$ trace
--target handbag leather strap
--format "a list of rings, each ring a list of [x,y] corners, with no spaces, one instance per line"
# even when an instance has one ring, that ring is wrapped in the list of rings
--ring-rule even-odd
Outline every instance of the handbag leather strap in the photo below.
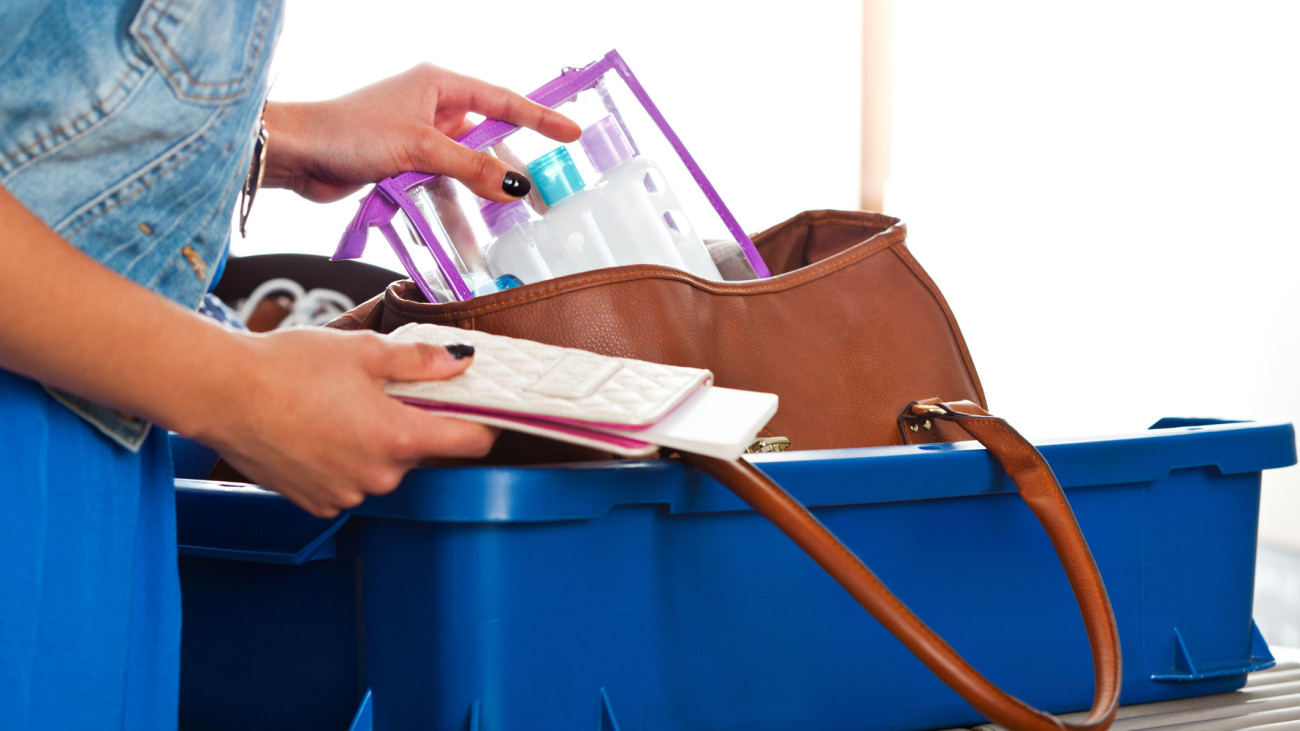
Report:
[[[1103,582],[1073,513],[1055,477],[1040,453],[1007,423],[969,402],[942,403],[934,399],[911,404],[899,418],[901,425],[938,419],[955,423],[981,443],[1009,474],[1021,495],[1049,537],[1066,572],[1087,631],[1094,666],[1095,688],[1092,708],[1081,722],[1069,722],[1034,708],[1003,691],[968,664],[947,642],[910,611],[856,556],[796,500],[755,467],[742,460],[731,461],[683,453],[686,461],[723,484],[784,532],[942,680],[987,718],[1008,728],[1026,731],[1102,731],[1110,726],[1117,712],[1122,673],[1118,630]]]

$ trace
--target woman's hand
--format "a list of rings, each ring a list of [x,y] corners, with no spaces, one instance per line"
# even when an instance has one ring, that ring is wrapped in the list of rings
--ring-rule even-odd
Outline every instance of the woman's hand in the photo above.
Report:
[[[527,194],[530,186],[526,178],[495,157],[468,149],[453,141],[474,126],[467,116],[471,112],[531,129],[564,143],[576,140],[582,133],[578,125],[564,116],[508,90],[427,63],[330,101],[307,103],[270,102],[263,114],[268,132],[264,186],[289,188],[315,202],[340,200],[365,185],[405,171],[445,174],[461,181],[481,198],[507,202]]]
[[[386,380],[432,380],[450,378],[464,371],[473,360],[464,345],[450,349],[418,343],[396,343],[376,334],[319,329],[295,329],[247,337],[249,356],[238,372],[243,376],[224,406],[208,410],[192,436],[214,447],[231,465],[250,480],[276,490],[315,516],[330,517],[361,502],[368,495],[384,494],[396,488],[405,473],[425,457],[480,457],[489,451],[497,432],[480,424],[438,416],[390,398],[382,391]]]

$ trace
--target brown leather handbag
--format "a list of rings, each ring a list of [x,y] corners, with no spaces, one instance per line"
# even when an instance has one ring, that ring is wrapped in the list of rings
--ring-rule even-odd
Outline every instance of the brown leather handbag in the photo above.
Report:
[[[743,282],[709,282],[671,268],[641,265],[581,273],[450,304],[428,304],[410,280],[392,284],[385,292],[330,324],[334,327],[389,332],[412,321],[450,325],[619,356],[712,370],[717,385],[779,394],[780,410],[760,435],[760,448],[819,449],[903,444],[912,441],[955,441],[975,437],[1006,469],[1057,549],[1081,610],[1091,646],[1096,681],[1093,708],[1084,721],[1071,725],[1007,695],[979,674],[884,587],[875,576],[808,511],[752,465],[684,454],[686,460],[728,487],[795,541],[943,680],[988,718],[1014,729],[1106,729],[1116,714],[1122,672],[1117,628],[1101,578],[1071,510],[1051,470],[1034,447],[1005,422],[986,413],[983,391],[962,335],[940,291],[905,247],[905,226],[895,218],[867,212],[807,211],[752,238],[774,276]],[[527,463],[606,457],[548,440],[506,433],[489,456],[490,460]]]
[[[640,265],[577,274],[451,304],[428,304],[410,279],[394,283],[382,294],[335,321],[331,326],[389,332],[409,322],[443,324],[660,363],[711,369],[717,385],[780,394],[781,408],[760,437],[787,437],[793,450],[902,444],[894,419],[909,400],[935,396],[984,404],[984,395],[961,333],[941,293],[905,247],[906,227],[896,219],[874,213],[818,211],[803,213],[752,238],[773,274],[771,278],[738,282],[708,282],[672,268]],[[507,439],[492,457],[518,462],[569,460],[576,454],[551,442]],[[938,441],[966,438],[941,425]]]

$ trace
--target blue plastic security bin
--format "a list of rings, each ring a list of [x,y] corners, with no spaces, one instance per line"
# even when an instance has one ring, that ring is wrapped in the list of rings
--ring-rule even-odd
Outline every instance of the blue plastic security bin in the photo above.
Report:
[[[976,723],[980,716],[934,677],[776,529],[713,481],[671,461],[631,461],[546,468],[460,467],[416,470],[398,491],[354,510],[343,530],[355,540],[357,679],[369,689],[353,728],[488,731],[597,729],[631,731],[926,729]],[[1295,463],[1295,438],[1291,425],[1170,420],[1138,435],[1039,444],[1065,488],[1106,582],[1120,628],[1125,672],[1123,702],[1128,704],[1234,690],[1271,659],[1250,618],[1261,471]],[[1085,709],[1092,699],[1092,666],[1078,611],[1049,543],[1001,470],[977,443],[755,455],[754,461],[817,514],[912,608],[993,681],[1035,705],[1058,711]]]
[[[180,480],[177,484],[179,566],[182,588],[182,656],[179,726],[184,731],[282,731],[286,729],[346,729],[363,695],[357,640],[355,544],[344,518],[326,521],[312,517],[279,496],[246,486]],[[176,462],[182,470],[189,464],[182,459]]]

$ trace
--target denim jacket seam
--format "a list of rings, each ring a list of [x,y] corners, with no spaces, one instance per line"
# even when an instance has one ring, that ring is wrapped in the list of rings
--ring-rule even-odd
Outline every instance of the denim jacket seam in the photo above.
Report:
[[[27,159],[17,162],[16,166],[4,173],[0,180],[6,179],[30,165],[58,152],[66,146],[79,139],[118,114],[145,85],[150,69],[146,60],[138,56],[128,58],[128,66],[111,90],[104,94],[85,111],[74,118],[43,134],[38,138],[7,155],[0,163],[0,168],[29,154]],[[124,87],[128,89],[111,107],[104,107]],[[64,137],[47,149],[39,150],[44,144],[61,136]],[[86,121],[82,129],[77,126]]]
[[[91,408],[83,407],[78,400],[82,398],[42,383],[45,391],[58,402],[75,413],[94,429],[120,446],[132,452],[139,452],[153,425],[146,421],[137,421],[127,424],[124,418],[104,419],[91,410],[108,408],[85,399],[85,403]]]
[[[208,140],[208,134],[230,110],[224,107],[209,115],[203,126],[177,147],[151,162],[78,209],[53,228],[66,239],[75,236],[96,220],[120,205],[141,194],[171,171],[183,163],[200,150]]]
[[[168,78],[170,86],[178,97],[195,101],[224,102],[241,98],[249,92],[246,86],[248,79],[254,75],[268,35],[273,14],[265,3],[258,6],[261,10],[256,29],[257,35],[256,45],[251,55],[244,63],[244,73],[239,78],[218,82],[207,82],[195,80],[186,67],[180,55],[168,42],[165,36],[157,31],[157,22],[153,21],[149,23],[157,37],[159,43],[167,52],[176,65],[184,72],[187,78],[184,82],[173,75],[170,68],[159,58],[152,59],[156,68]],[[208,86],[218,87],[225,86],[237,86],[241,90],[217,96],[207,96],[188,93],[183,90],[187,86],[199,87]],[[131,36],[150,49],[153,55],[159,55],[152,39],[133,29]],[[140,12],[148,12],[143,7]]]

